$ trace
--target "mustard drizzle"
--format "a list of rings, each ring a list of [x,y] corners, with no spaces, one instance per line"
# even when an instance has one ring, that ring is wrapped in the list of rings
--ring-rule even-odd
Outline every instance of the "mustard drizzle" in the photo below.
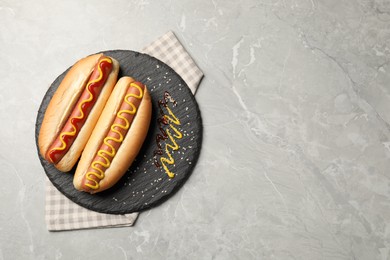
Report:
[[[175,151],[179,149],[180,147],[177,143],[175,139],[175,138],[180,139],[182,138],[182,134],[176,127],[171,124],[170,123],[170,128],[176,133],[172,136],[170,129],[167,129],[166,132],[172,144],[170,144],[166,143],[165,147],[165,151],[168,157],[169,158],[163,157],[161,157],[160,160],[167,175],[171,178],[172,178],[176,175],[172,172],[171,172],[166,164],[173,165],[175,161],[170,152],[168,148],[169,148]],[[164,114],[164,118],[176,125],[181,125],[180,121],[173,113],[169,107],[166,107],[168,111],[170,116]]]
[[[136,84],[135,82],[130,83],[130,87],[136,87],[139,91],[139,96],[132,93],[126,95],[124,100],[131,108],[131,110],[126,110],[126,109],[118,111],[116,116],[124,121],[126,125],[112,123],[110,130],[117,134],[119,138],[110,137],[110,136],[105,137],[103,143],[109,147],[111,151],[108,151],[101,149],[98,150],[97,155],[105,161],[103,162],[96,160],[91,163],[91,168],[98,172],[90,171],[86,173],[86,179],[93,183],[93,184],[86,182],[85,186],[95,190],[99,188],[99,182],[95,180],[92,176],[94,176],[101,180],[104,178],[104,174],[105,170],[110,166],[111,162],[110,158],[106,157],[108,156],[112,158],[115,156],[116,152],[115,148],[108,141],[110,140],[118,143],[122,143],[125,137],[115,128],[120,128],[127,131],[130,127],[130,123],[127,118],[123,114],[135,115],[137,109],[134,104],[129,101],[129,97],[133,97],[138,99],[142,99],[143,95],[143,91],[141,87]],[[103,171],[100,167],[96,166],[99,165],[105,169]]]

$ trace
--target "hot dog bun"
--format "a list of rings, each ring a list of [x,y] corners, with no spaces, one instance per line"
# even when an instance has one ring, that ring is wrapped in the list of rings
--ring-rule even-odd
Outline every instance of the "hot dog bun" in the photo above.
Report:
[[[146,137],[150,122],[152,110],[151,98],[146,87],[142,84],[129,77],[122,77],[116,85],[101,115],[83,152],[77,167],[74,178],[74,185],[77,190],[84,191],[91,193],[96,193],[107,189],[113,186],[126,172],[139,152]],[[112,128],[117,129],[117,127],[113,127],[114,122],[122,122],[124,125],[124,121],[117,121],[119,112],[122,111],[124,100],[129,95],[130,87],[138,84],[143,86],[143,92],[142,97],[138,102],[138,107],[127,131],[123,137],[123,141],[119,144],[111,140],[107,141],[117,148],[113,157],[107,156],[112,159],[109,166],[105,168],[98,164],[98,167],[104,171],[103,178],[99,179],[93,176],[98,184],[94,189],[85,185],[88,183],[94,185],[93,181],[88,181],[87,177],[91,170],[92,163],[96,162],[97,154],[104,146],[104,141],[109,133],[117,139],[119,135],[112,135]],[[141,92],[137,90],[134,92],[137,96]]]
[[[95,54],[82,59],[75,63],[66,74],[52,98],[48,106],[43,119],[38,139],[38,144],[41,156],[45,158],[50,147],[59,135],[61,130],[64,126],[78,101],[98,61],[102,58],[103,54]],[[115,59],[111,58],[112,62],[112,69],[107,78],[102,89],[85,122],[81,128],[69,149],[59,162],[54,164],[58,170],[66,172],[71,170],[78,160],[85,145],[96,123],[117,80],[117,76],[119,71],[119,64]]]

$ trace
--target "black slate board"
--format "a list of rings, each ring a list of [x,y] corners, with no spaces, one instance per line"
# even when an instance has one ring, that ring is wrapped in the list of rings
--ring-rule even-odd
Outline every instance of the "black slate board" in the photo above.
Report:
[[[112,50],[102,52],[118,60],[121,66],[119,76],[130,76],[147,85],[151,95],[153,108],[151,123],[146,139],[140,153],[125,175],[115,186],[108,190],[94,195],[78,191],[73,186],[73,177],[76,167],[67,173],[60,172],[38,154],[42,165],[48,177],[57,189],[74,202],[84,207],[98,212],[114,214],[125,214],[144,210],[160,204],[174,194],[184,183],[190,175],[199,156],[202,139],[202,126],[200,112],[196,100],[187,85],[178,74],[166,64],[148,55],[126,50]],[[157,135],[162,133],[159,127],[158,119],[161,115],[158,104],[159,100],[166,100],[168,106],[179,120],[181,125],[176,128],[184,135],[181,139],[175,139],[180,148],[171,154],[175,161],[174,165],[167,165],[171,171],[175,173],[175,178],[169,178],[163,168],[155,166],[155,161],[160,162],[161,155],[154,155],[158,149],[156,139]],[[51,85],[44,97],[37,115],[36,128],[36,143],[40,128],[47,106],[67,71],[65,71]],[[168,139],[160,142],[164,150],[163,157],[165,153],[165,145],[172,142]],[[163,113],[168,114],[166,109],[163,105]],[[164,131],[170,126],[162,125]]]

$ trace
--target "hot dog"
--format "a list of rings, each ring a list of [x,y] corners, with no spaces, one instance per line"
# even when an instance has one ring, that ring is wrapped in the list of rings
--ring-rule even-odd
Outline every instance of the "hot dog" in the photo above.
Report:
[[[99,54],[95,54],[82,59],[75,63],[67,73],[54,94],[48,106],[43,119],[38,139],[38,144],[41,156],[54,165],[58,169],[65,172],[70,171],[74,166],[78,160],[107,101],[117,80],[119,69],[119,64],[115,59]]]
[[[151,117],[152,108],[151,99],[146,86],[130,77],[122,77],[116,85],[102,113],[82,154],[76,170],[73,183],[77,190],[95,193],[105,190],[113,186],[125,173],[130,166],[140,150],[147,134]]]

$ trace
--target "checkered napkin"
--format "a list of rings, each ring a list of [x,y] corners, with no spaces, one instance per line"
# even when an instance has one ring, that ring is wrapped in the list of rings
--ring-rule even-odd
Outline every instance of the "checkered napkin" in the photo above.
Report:
[[[100,213],[86,209],[74,203],[59,192],[47,178],[46,185],[46,195],[45,218],[48,230],[52,231],[73,230],[77,229],[98,228],[117,227],[132,226],[137,218],[139,213],[119,215],[107,214]],[[184,80],[194,94],[203,76],[202,72],[197,66],[178,40],[173,32],[169,31],[144,49],[143,52],[157,58],[165,63],[175,70]]]

